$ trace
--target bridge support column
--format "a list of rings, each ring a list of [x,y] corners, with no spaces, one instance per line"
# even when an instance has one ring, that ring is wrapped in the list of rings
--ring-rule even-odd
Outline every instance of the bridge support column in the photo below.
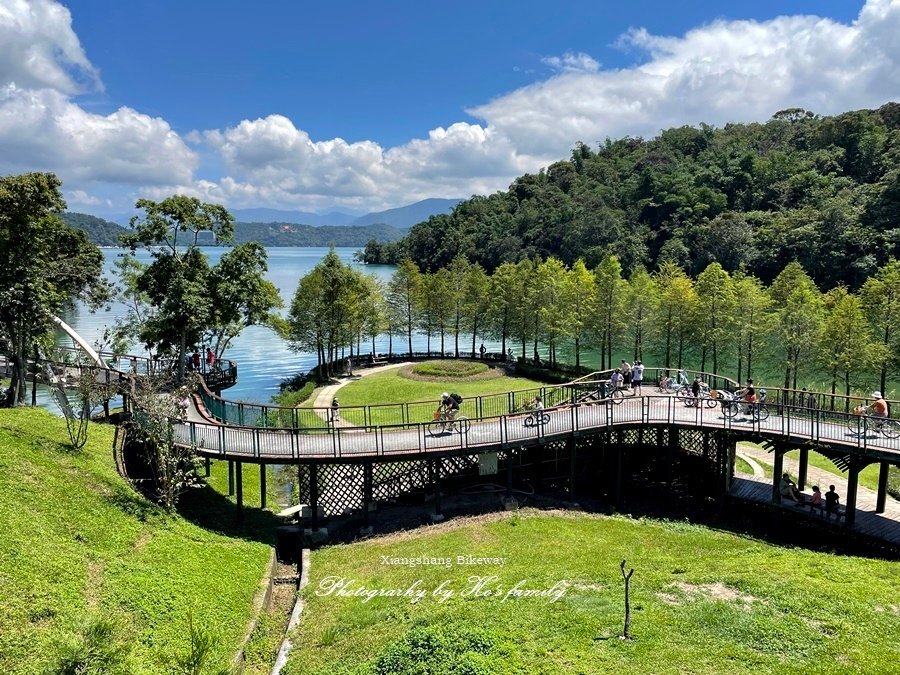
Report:
[[[779,485],[783,472],[784,461],[783,463],[785,451],[781,446],[776,446],[773,451],[774,457],[772,496],[772,503],[781,504],[781,495],[779,489]]]
[[[671,488],[673,479],[673,469],[675,454],[677,452],[678,438],[678,429],[670,427],[666,430],[667,434],[667,442],[666,446],[667,450],[667,478],[666,482],[668,487]]]
[[[370,527],[370,511],[372,500],[372,483],[373,469],[371,461],[363,464],[363,521],[365,529]]]
[[[506,456],[506,497],[511,498],[513,494],[513,454],[511,450],[508,450]]]
[[[235,462],[236,502],[236,512],[237,520],[239,523],[243,521],[243,491],[242,468],[242,462]]]
[[[228,495],[232,497],[235,493],[234,466],[234,460],[228,460]]]
[[[569,451],[569,500],[574,501],[576,497],[576,461],[577,457],[576,452],[576,444],[575,439],[568,439],[567,443]]]
[[[435,496],[435,510],[432,516],[432,522],[441,522],[444,518],[441,507],[441,464],[440,460],[430,460],[431,471],[434,478]]]
[[[802,491],[806,486],[808,470],[809,449],[804,447],[800,449],[798,476],[798,489]]]
[[[876,500],[876,513],[884,513],[886,508],[886,503],[887,487],[889,471],[889,463],[885,461],[880,461],[880,467],[878,485]]]
[[[848,482],[845,506],[845,524],[847,528],[852,528],[855,522],[857,496],[858,490],[858,483],[859,473],[863,466],[857,458],[852,457],[848,469]]]
[[[262,509],[267,508],[267,465],[264,463],[260,463],[260,504]]]
[[[615,446],[615,468],[614,481],[613,500],[616,505],[621,504],[622,496],[623,455],[622,440],[622,431],[617,431],[615,437],[616,441]]]
[[[311,464],[309,468],[311,520],[311,528],[314,533],[318,529],[318,503],[319,499],[318,480],[318,464]]]

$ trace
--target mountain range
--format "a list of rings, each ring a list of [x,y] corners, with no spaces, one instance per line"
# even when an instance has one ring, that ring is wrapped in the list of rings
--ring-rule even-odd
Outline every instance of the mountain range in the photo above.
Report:
[[[369,241],[391,242],[402,238],[410,227],[439,213],[448,213],[462,200],[431,198],[401,207],[359,216],[338,212],[324,214],[263,208],[245,209],[232,209],[231,213],[235,218],[235,244],[254,239],[267,246],[363,246]],[[128,231],[115,222],[88,214],[67,212],[62,214],[63,220],[72,226],[85,230],[93,242],[102,246],[118,246],[118,235]],[[128,223],[128,215],[116,218],[124,223]]]

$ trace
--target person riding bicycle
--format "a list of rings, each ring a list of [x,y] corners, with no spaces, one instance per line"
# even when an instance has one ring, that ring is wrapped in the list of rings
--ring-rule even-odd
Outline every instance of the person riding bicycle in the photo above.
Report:
[[[624,379],[624,377],[620,369],[617,369],[611,374],[610,379],[611,389],[614,391],[622,387]]]
[[[541,420],[542,413],[544,409],[544,406],[541,395],[536,395],[531,405],[531,414],[537,421]]]
[[[871,404],[862,408],[862,413],[877,418],[887,418],[889,412],[887,403],[880,391],[872,391],[872,398],[873,400]],[[873,428],[877,431],[881,430],[882,424],[879,420],[873,423]]]
[[[746,386],[742,389],[735,392],[735,395],[746,404],[744,411],[746,413],[752,412],[753,404],[757,403],[757,397],[755,388],[753,385],[753,380],[749,378],[746,381]]]
[[[442,420],[454,422],[459,412],[459,404],[457,400],[447,392],[442,392],[437,412],[439,413]]]

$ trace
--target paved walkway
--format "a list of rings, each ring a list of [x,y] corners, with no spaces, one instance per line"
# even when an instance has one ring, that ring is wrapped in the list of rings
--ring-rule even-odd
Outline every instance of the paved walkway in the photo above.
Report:
[[[330,407],[337,391],[344,386],[354,381],[360,377],[364,377],[382,372],[386,370],[398,368],[411,364],[413,362],[402,362],[367,368],[357,368],[358,375],[353,377],[347,377],[339,378],[336,383],[323,387],[317,395],[313,404],[317,415],[327,422],[330,422]],[[335,422],[335,426],[344,427],[355,426],[339,418]]]
[[[886,501],[886,508],[883,514],[875,514],[877,492],[859,484],[857,492],[856,530],[900,545],[900,502],[888,495]],[[752,478],[745,474],[735,478],[731,495],[762,502],[770,503],[772,495],[772,479],[757,475],[755,470]],[[808,464],[806,494],[811,494],[811,485],[819,485],[823,493],[827,490],[829,485],[834,485],[843,503],[847,492],[847,478],[845,474],[840,474],[835,466],[834,473]],[[738,444],[738,454],[743,455],[745,460],[753,460],[751,466],[759,461],[771,466],[774,462],[773,455],[764,449]],[[799,460],[784,456],[784,470],[797,476],[799,470]],[[784,507],[800,511],[791,503]]]

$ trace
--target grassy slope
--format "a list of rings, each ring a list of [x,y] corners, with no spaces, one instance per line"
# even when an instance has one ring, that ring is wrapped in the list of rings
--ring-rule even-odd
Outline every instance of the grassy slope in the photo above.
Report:
[[[42,410],[0,410],[0,570],[0,673],[39,673],[55,643],[72,635],[92,612],[120,617],[135,646],[134,656],[141,672],[169,672],[159,661],[164,655],[187,648],[185,630],[188,611],[217,638],[216,657],[221,661],[229,660],[235,651],[251,612],[251,600],[270,554],[267,546],[211,533],[176,516],[168,516],[134,493],[116,473],[111,455],[112,427],[92,426],[88,445],[81,452],[69,450],[64,421]]]
[[[374,657],[407,636],[415,625],[446,626],[449,632],[481,629],[494,636],[495,644],[482,673],[582,673],[887,672],[900,661],[896,637],[900,632],[900,574],[896,563],[786,549],[689,524],[570,514],[561,516],[526,511],[417,531],[413,536],[392,537],[314,551],[307,603],[295,642],[299,647],[290,660],[289,673],[369,672]],[[318,597],[315,590],[326,576],[346,577],[368,587],[405,588],[421,578],[425,589],[433,589],[447,578],[452,589],[463,590],[470,575],[496,574],[504,589],[525,578],[530,588],[547,588],[563,578],[577,583],[558,604],[532,599],[453,598],[443,605],[429,597],[414,605],[400,598],[377,598],[365,603],[356,598]],[[461,554],[506,557],[506,566],[392,567],[380,564],[380,556],[455,556]],[[618,563],[624,558],[637,569],[632,582],[633,642],[617,640],[622,620],[622,581]],[[720,583],[752,600],[728,599],[671,586],[677,582],[696,586]]]

